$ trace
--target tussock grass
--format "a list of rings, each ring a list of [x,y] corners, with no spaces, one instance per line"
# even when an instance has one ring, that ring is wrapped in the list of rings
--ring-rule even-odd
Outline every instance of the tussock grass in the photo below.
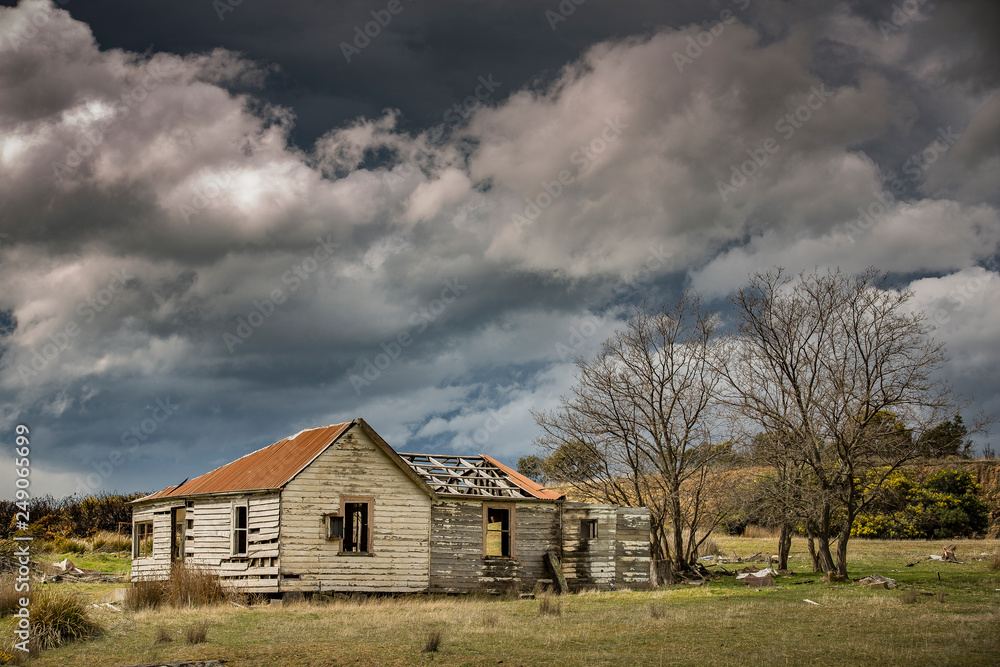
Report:
[[[418,596],[353,600],[342,595],[322,605],[307,602],[240,609],[226,603],[197,607],[163,605],[127,615],[98,610],[95,617],[109,628],[103,637],[64,646],[33,659],[32,667],[143,664],[206,657],[224,657],[244,667],[318,667],[336,656],[338,664],[403,665],[430,662],[440,666],[515,664],[589,665],[754,664],[910,665],[915,664],[994,665],[1000,652],[1000,609],[996,604],[1000,578],[984,561],[966,558],[967,565],[930,563],[925,556],[940,552],[941,543],[852,540],[850,574],[854,580],[877,572],[897,579],[902,589],[878,590],[844,584],[829,586],[808,570],[804,540],[794,540],[791,558],[795,577],[780,577],[774,589],[754,591],[726,576],[700,587],[678,586],[651,591],[588,592],[551,598],[566,606],[560,618],[540,616],[540,600],[507,599],[501,596]],[[774,540],[715,537],[726,553],[766,552]],[[204,620],[210,628],[208,643],[197,648],[183,641],[187,627]],[[1000,540],[960,543],[959,556],[998,550]],[[436,652],[419,652],[433,631],[448,635]],[[159,645],[150,644],[158,627],[165,627],[176,641]],[[901,605],[900,593],[910,589],[919,595],[917,604]],[[654,620],[654,605],[663,608],[665,620]],[[947,604],[935,603],[935,594],[948,592]],[[907,569],[906,565],[921,554],[925,560]],[[817,607],[803,602],[806,597],[821,604]]]
[[[175,563],[171,570],[170,580],[136,579],[126,593],[125,606],[131,610],[156,609],[162,605],[168,605],[174,607],[197,607],[235,601],[239,598],[243,599],[237,591],[224,587],[218,575],[197,566],[180,563]]]
[[[165,593],[165,601],[175,607],[184,606],[200,606],[232,601],[235,596],[234,592],[224,587],[218,575],[198,566],[181,563],[175,563],[171,570],[171,578],[166,582]]]
[[[160,581],[140,578],[132,581],[131,585],[126,592],[124,605],[128,610],[137,611],[157,608],[163,603],[165,584]]]
[[[114,553],[127,552],[131,550],[131,536],[109,531],[98,531],[89,538],[90,546],[90,550],[95,552]]]
[[[562,612],[562,603],[553,597],[548,595],[543,595],[540,599],[538,610],[539,615],[544,616],[561,616]]]
[[[720,555],[723,553],[712,536],[710,536],[703,541],[698,550],[700,555]]]
[[[770,527],[754,524],[750,524],[745,527],[743,534],[743,537],[760,539],[761,538],[776,538],[780,535],[780,530]]]
[[[0,576],[0,617],[6,616],[17,611],[20,607],[19,600],[26,595],[21,592],[16,591],[16,576],[13,572]]]
[[[427,638],[421,651],[427,653],[432,652],[437,652],[439,648],[442,638],[442,632],[435,630],[430,633]]]
[[[54,553],[59,553],[82,554],[87,552],[90,547],[86,541],[78,538],[70,537],[57,537],[45,546],[45,549]]]
[[[187,643],[190,644],[196,644],[205,643],[207,640],[207,622],[203,620],[188,627],[185,634]]]
[[[60,646],[67,642],[86,639],[101,634],[103,627],[92,618],[86,602],[81,596],[72,590],[60,589],[43,589],[32,592],[30,608],[30,633],[32,641],[37,644],[37,648],[44,650]]]

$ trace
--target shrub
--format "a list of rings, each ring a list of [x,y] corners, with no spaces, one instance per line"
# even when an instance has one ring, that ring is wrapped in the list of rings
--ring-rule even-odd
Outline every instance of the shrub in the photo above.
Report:
[[[0,573],[7,572],[16,572],[19,566],[18,558],[15,554],[16,546],[13,540],[3,539],[0,542]]]
[[[989,524],[989,508],[978,496],[980,488],[968,471],[942,469],[928,476],[923,482],[918,484],[905,471],[895,471],[888,476],[882,489],[868,511],[857,518],[851,536],[887,539],[946,539],[973,535],[984,531]],[[880,471],[872,472],[872,478],[878,478]]]
[[[437,652],[442,638],[442,635],[440,631],[432,631],[429,635],[421,652]]]
[[[87,605],[83,598],[73,591],[44,589],[33,593],[30,608],[30,632],[32,637],[37,640],[39,649],[55,648],[70,641],[82,640],[100,634],[102,630],[101,626],[90,617]]]
[[[50,548],[53,553],[68,553],[81,554],[86,552],[88,545],[82,540],[74,538],[62,537],[56,537],[51,543]]]
[[[187,628],[186,635],[187,643],[192,644],[197,644],[207,642],[207,622],[202,621]]]

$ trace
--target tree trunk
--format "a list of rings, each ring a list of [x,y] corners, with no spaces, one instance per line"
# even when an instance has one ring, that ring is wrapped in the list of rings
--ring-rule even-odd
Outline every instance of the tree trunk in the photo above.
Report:
[[[815,572],[821,572],[818,555],[816,551],[814,536],[810,533],[807,542],[809,554],[811,559],[812,571]]]
[[[791,546],[792,538],[792,527],[786,523],[781,526],[781,531],[778,542],[778,554],[779,560],[777,569],[788,570],[788,558]]]
[[[671,509],[672,515],[671,520],[673,532],[673,562],[674,570],[681,571],[688,569],[685,556],[684,545],[683,525],[681,520],[682,516],[678,490],[673,495],[671,502]]]
[[[847,576],[847,550],[851,527],[853,524],[853,520],[849,520],[846,524],[846,526],[841,532],[838,539],[837,552],[837,574]]]
[[[672,563],[670,560],[653,560],[651,569],[652,583],[655,587],[666,585],[671,585],[674,583]]]

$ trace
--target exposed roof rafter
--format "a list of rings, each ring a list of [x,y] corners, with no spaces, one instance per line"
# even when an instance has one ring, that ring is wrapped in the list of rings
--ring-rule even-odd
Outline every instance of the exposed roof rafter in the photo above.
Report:
[[[527,498],[532,499],[541,497],[530,489],[523,487],[504,470],[486,457],[478,456],[429,455],[409,453],[400,453],[399,456],[438,494],[443,495],[522,499]]]

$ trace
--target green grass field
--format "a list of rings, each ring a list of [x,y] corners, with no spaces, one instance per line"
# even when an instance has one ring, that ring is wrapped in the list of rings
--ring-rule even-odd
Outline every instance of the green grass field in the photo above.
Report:
[[[590,592],[560,597],[562,615],[539,615],[540,601],[473,596],[414,596],[409,598],[240,608],[230,605],[209,608],[128,613],[96,611],[107,630],[103,637],[49,651],[29,664],[43,666],[114,666],[186,659],[226,659],[231,667],[362,665],[669,665],[674,664],[997,665],[1000,661],[1000,571],[990,570],[983,554],[1000,552],[1000,541],[959,541],[958,556],[963,565],[929,561],[927,555],[941,552],[945,542],[852,541],[850,575],[856,579],[876,572],[899,580],[899,589],[871,590],[848,583],[827,584],[809,570],[804,542],[796,540],[790,564],[796,575],[778,578],[776,589],[753,590],[729,577],[698,587],[683,585],[645,592]],[[719,537],[715,540],[725,554],[773,551],[774,540]],[[202,620],[208,623],[208,642],[194,645],[185,643],[185,629]],[[115,585],[90,585],[81,591],[95,601]],[[422,652],[430,634],[442,633],[438,652]],[[161,627],[174,641],[155,643]],[[905,564],[921,556],[925,559],[911,568]]]

